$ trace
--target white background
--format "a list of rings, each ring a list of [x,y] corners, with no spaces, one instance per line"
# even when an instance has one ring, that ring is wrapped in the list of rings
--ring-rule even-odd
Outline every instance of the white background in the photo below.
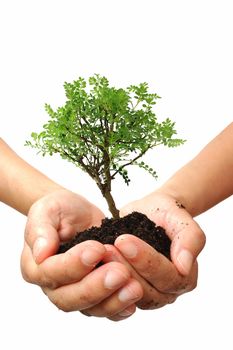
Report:
[[[116,181],[114,190],[118,207],[153,190],[162,183],[176,170],[195,155],[203,146],[232,121],[233,111],[232,95],[233,77],[233,63],[232,39],[233,27],[231,1],[190,1],[108,0],[62,1],[0,0],[0,61],[0,90],[1,94],[0,113],[0,134],[18,154],[59,183],[82,194],[99,205],[107,213],[105,204],[91,179],[63,160],[37,156],[35,151],[24,147],[25,139],[29,138],[31,131],[39,131],[47,118],[43,104],[48,101],[54,108],[64,103],[63,82],[73,80],[80,76],[88,77],[94,73],[99,73],[108,77],[111,84],[122,87],[147,81],[153,91],[162,97],[155,109],[160,121],[168,116],[175,121],[179,137],[187,138],[187,144],[176,149],[161,148],[149,154],[148,159],[158,172],[159,178],[157,183],[148,175],[133,168],[131,172],[132,184],[128,189],[121,180]],[[207,234],[207,244],[199,259],[200,270],[198,288],[194,291],[179,298],[176,303],[155,311],[139,311],[131,318],[118,324],[104,319],[88,318],[78,313],[64,313],[58,310],[48,301],[39,288],[23,281],[20,272],[19,263],[23,240],[23,232],[26,218],[5,205],[0,204],[0,222],[1,242],[0,265],[1,280],[0,285],[0,349],[7,349],[113,349],[140,348],[192,350],[210,348],[232,349],[232,310],[233,306],[232,291],[232,208],[233,200],[230,198],[196,219]]]

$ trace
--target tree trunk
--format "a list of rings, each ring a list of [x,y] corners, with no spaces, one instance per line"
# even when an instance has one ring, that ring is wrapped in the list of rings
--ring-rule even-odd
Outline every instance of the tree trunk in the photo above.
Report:
[[[116,219],[120,218],[119,211],[116,206],[115,202],[111,194],[111,182],[112,180],[109,168],[110,168],[109,156],[108,153],[105,153],[104,156],[105,161],[104,166],[104,184],[101,180],[100,176],[96,176],[95,180],[103,196],[107,202],[109,210],[111,213],[113,218]]]
[[[119,211],[116,207],[115,202],[111,194],[111,193],[112,192],[107,189],[103,190],[101,190],[102,194],[106,201],[107,201],[109,210],[111,213],[113,217],[113,218],[117,219],[121,216],[119,216]]]

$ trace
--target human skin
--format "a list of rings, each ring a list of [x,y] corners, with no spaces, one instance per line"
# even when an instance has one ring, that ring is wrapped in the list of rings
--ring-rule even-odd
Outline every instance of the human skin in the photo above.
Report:
[[[182,276],[177,270],[173,263],[145,243],[139,240],[139,244],[144,244],[148,255],[142,259],[141,268],[147,264],[150,268],[147,274],[151,273],[156,288],[152,288],[152,284],[142,274],[137,273],[113,245],[104,245],[94,241],[87,241],[79,244],[62,254],[54,255],[57,248],[57,241],[68,239],[72,233],[83,229],[78,223],[74,224],[77,216],[78,209],[70,196],[68,199],[66,193],[58,199],[56,192],[41,199],[34,204],[29,211],[25,234],[26,243],[22,254],[21,267],[24,278],[29,282],[38,284],[53,303],[60,309],[67,311],[80,311],[88,315],[108,318],[116,321],[128,317],[135,312],[136,306],[146,309],[158,308],[174,301],[181,294],[194,288],[196,284],[197,264],[195,264],[188,276]],[[60,232],[56,223],[51,218],[57,218],[56,212],[61,212],[61,205],[63,213],[62,220],[58,225],[62,228]],[[111,279],[114,286],[106,287],[105,282],[108,272],[113,273]],[[105,264],[97,269],[94,267],[102,260]],[[152,260],[157,263],[154,267],[149,264]],[[67,203],[67,209],[63,203]],[[40,244],[37,246],[38,238]],[[130,239],[135,238],[129,235]],[[56,239],[59,234],[60,238]],[[183,212],[179,210],[179,214]]]
[[[112,262],[106,265],[96,273],[90,273],[98,262],[103,258],[106,252],[106,248],[98,242],[93,241],[84,243],[65,255],[54,255],[61,241],[69,239],[72,235],[78,231],[86,229],[94,225],[99,225],[104,215],[98,208],[81,196],[63,188],[35,169],[16,154],[4,141],[0,138],[0,167],[1,171],[0,182],[0,200],[23,214],[28,215],[28,220],[25,232],[25,242],[21,260],[22,275],[29,282],[38,284],[48,296],[52,302],[62,309],[66,310],[70,309],[69,298],[75,287],[80,301],[87,290],[91,290],[90,285],[94,283],[98,286],[86,301],[85,305],[77,304],[74,299],[71,307],[81,309],[87,305],[92,305],[108,297],[111,305],[105,313],[110,315],[115,306],[117,312],[123,311],[130,304],[130,309],[136,309],[134,302],[142,297],[142,289],[140,283],[132,278],[126,267],[122,264]],[[129,288],[134,295],[130,302],[126,300],[126,293]],[[62,298],[56,296],[62,290]]]
[[[233,123],[231,123],[202,150],[197,156],[178,171],[161,187],[160,191],[171,195],[183,204],[188,212],[194,217],[208,210],[228,197],[232,195],[233,191],[233,183],[232,179],[233,169]]]
[[[99,305],[100,311],[98,316],[107,317],[114,320],[120,319],[130,312],[134,312],[136,308],[135,302],[141,299],[143,291],[140,283],[134,278],[124,264],[112,261],[103,265],[97,269],[94,268],[99,262],[104,260],[107,250],[106,246],[96,241],[86,241],[77,245],[65,253],[61,254],[55,254],[61,241],[68,239],[78,231],[82,231],[87,228],[99,225],[103,216],[99,210],[89,206],[85,215],[85,210],[79,211],[84,202],[77,201],[77,194],[71,194],[64,190],[59,193],[55,192],[44,197],[34,203],[29,212],[25,232],[25,243],[21,259],[21,268],[24,279],[31,283],[38,284],[51,301],[60,309],[64,311],[82,311],[84,314],[86,309]],[[92,220],[84,221],[85,216],[91,214]]]
[[[72,266],[74,257],[73,250],[69,251],[69,263],[62,264],[58,267],[57,257],[52,257],[43,262],[39,258],[39,273],[50,275],[47,284],[54,287],[49,289],[41,280],[39,275],[33,276],[33,269],[27,272],[27,280],[39,284],[53,302],[60,308],[66,311],[79,310],[88,315],[105,316],[115,320],[121,319],[130,315],[135,311],[135,303],[139,308],[150,309],[161,307],[176,300],[178,296],[195,288],[197,281],[197,266],[196,257],[202,249],[205,243],[205,237],[201,229],[188,212],[174,196],[158,190],[150,195],[127,206],[121,212],[122,216],[134,210],[142,211],[158,224],[164,227],[172,240],[171,252],[172,258],[171,262],[142,241],[133,236],[124,235],[117,239],[114,246],[105,245],[107,252],[102,259],[105,263],[104,267],[93,271],[95,279],[91,281],[97,285],[103,278],[103,269],[110,263],[116,262],[126,267],[131,276],[141,284],[142,292],[137,286],[137,291],[131,298],[131,304],[122,311],[123,305],[115,307],[116,303],[103,292],[97,298],[93,289],[91,295],[86,296],[84,287],[79,294],[74,285],[74,278],[69,280],[69,275],[64,272],[68,270],[68,265]],[[84,268],[82,276],[77,276],[76,283],[79,287],[81,281],[87,281],[90,277]],[[29,223],[32,217],[40,214],[40,206],[36,203],[29,214]],[[29,247],[35,251],[34,242],[29,233],[26,235]],[[57,282],[55,278],[55,274],[48,263],[56,260]],[[24,270],[29,267],[29,263],[23,263]],[[85,299],[85,306],[79,301]],[[74,250],[82,249],[78,246]],[[179,250],[179,246],[184,248]],[[81,271],[81,265],[78,270]]]
[[[80,264],[80,256],[83,248],[86,252],[85,242],[77,246],[60,256],[50,256],[54,252],[51,248],[51,236],[46,237],[46,244],[39,249],[35,249],[36,238],[44,234],[44,229],[37,231],[34,237],[30,228],[30,220],[34,221],[34,215],[38,215],[44,206],[36,202],[29,214],[29,229],[26,234],[27,248],[22,255],[22,266],[25,270],[25,278],[30,282],[40,285],[53,303],[65,311],[79,310],[87,315],[104,316],[114,320],[121,320],[133,314],[137,306],[146,309],[158,308],[172,302],[180,295],[195,288],[197,281],[197,265],[196,258],[205,245],[205,236],[193,217],[210,208],[232,194],[232,185],[230,175],[233,169],[232,160],[232,139],[233,128],[231,124],[202,150],[199,155],[181,169],[159,189],[147,196],[126,206],[121,210],[121,216],[135,210],[145,213],[158,224],[164,227],[172,240],[171,252],[172,263],[141,240],[131,235],[123,235],[117,239],[114,246],[104,245],[105,253],[98,255],[94,264],[101,260],[105,262],[101,267],[90,271]],[[109,267],[116,270],[122,278],[122,284],[116,285],[112,295],[103,284]],[[73,271],[77,263],[81,272],[79,276]],[[97,287],[98,293],[89,287],[94,283]],[[210,191],[220,185],[219,190],[214,193]],[[222,174],[227,177],[222,182]],[[37,251],[33,259],[33,252]],[[29,266],[33,267],[27,270]]]
[[[98,208],[84,198],[61,187],[22,159],[0,138],[0,166],[1,170],[0,187],[0,200],[28,217],[25,233],[25,243],[21,260],[21,268],[24,278],[29,282],[38,284],[48,296],[52,302],[65,311],[78,310],[88,313],[88,309],[93,308],[92,312],[97,316],[104,316],[115,320],[122,319],[132,314],[136,309],[136,303],[143,298],[147,304],[151,300],[150,287],[132,268],[121,256],[121,264],[117,261],[110,261],[114,255],[110,252],[114,246],[104,246],[97,242],[85,242],[72,250],[64,256],[54,255],[61,241],[68,239],[78,231],[81,231],[93,225],[99,225],[104,215]],[[115,274],[107,278],[109,284],[111,278],[115,285],[110,288],[104,288],[104,281],[109,270]],[[76,266],[79,260],[79,276],[72,276],[72,266]],[[99,290],[99,295],[96,295],[96,290],[89,288],[90,283],[102,286]],[[105,265],[91,273],[97,263],[105,259]],[[74,287],[81,291],[77,294],[77,300],[70,298]],[[81,305],[80,300],[85,296],[87,304]],[[82,253],[89,262],[83,263],[81,257]],[[164,297],[160,301],[160,305],[165,304]],[[88,298],[86,290],[92,291]],[[172,302],[175,298],[171,297],[168,302]],[[63,294],[61,299],[59,293]]]
[[[0,169],[1,173],[0,180],[0,200],[23,214],[27,215],[29,209],[34,202],[43,196],[62,188],[43,174],[34,168],[17,155],[7,144],[4,140],[0,138]]]
[[[125,206],[121,211],[121,216],[137,211],[144,213],[157,224],[163,226],[172,241],[171,250],[172,263],[140,239],[131,235],[123,235],[117,238],[113,247],[109,247],[109,256],[107,261],[113,260],[125,263],[124,258],[128,264],[128,268],[140,275],[141,281],[144,291],[143,298],[135,304],[139,307],[145,309],[151,309],[163,306],[175,300],[178,296],[195,288],[198,276],[197,257],[205,245],[205,235],[193,218],[211,208],[233,194],[233,183],[232,179],[233,169],[233,122],[217,136],[192,160],[173,175],[162,187],[150,194]],[[86,311],[90,314],[96,314],[96,307]]]
[[[115,261],[121,262],[126,265],[133,275],[142,284],[144,295],[135,305],[142,309],[157,309],[173,302],[182,294],[190,291],[195,288],[197,283],[198,267],[195,259],[204,246],[205,242],[205,236],[198,224],[193,219],[187,211],[182,208],[178,202],[169,196],[159,193],[153,195],[134,202],[124,208],[121,212],[123,216],[132,211],[138,211],[142,212],[159,225],[163,226],[170,237],[172,242],[171,249],[172,261],[169,260],[146,243],[133,235],[121,235],[116,240],[114,246],[108,246],[108,253],[105,257],[104,262]],[[194,258],[184,265],[182,258],[189,256],[190,254]],[[85,311],[92,315],[96,315],[98,308],[96,307]],[[177,250],[177,242],[181,242],[183,246],[183,250]]]
[[[205,235],[193,218],[211,208],[233,194],[233,183],[232,179],[233,169],[233,122],[217,136],[192,160],[173,175],[162,187],[145,197],[129,204],[122,209],[121,216],[136,210],[140,211],[146,214],[159,225],[163,226],[172,240],[171,252],[172,262],[182,276],[190,276],[193,272],[197,263],[196,259],[198,255],[203,248],[205,243]],[[157,254],[152,251],[150,255],[151,248],[137,238],[129,235],[120,237],[115,241],[115,246],[121,254],[136,271],[157,290],[162,291],[167,288],[165,277],[159,280],[155,278],[157,270],[160,270],[161,264],[157,262]],[[172,279],[171,284],[170,292],[174,292],[174,284]],[[184,287],[184,292],[191,288],[189,284],[188,289]],[[168,275],[168,283],[171,276]]]

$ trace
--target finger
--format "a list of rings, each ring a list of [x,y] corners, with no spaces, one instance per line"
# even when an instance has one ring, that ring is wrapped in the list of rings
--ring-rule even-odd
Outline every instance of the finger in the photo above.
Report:
[[[34,259],[36,263],[40,263],[49,256],[50,256],[57,252],[60,242],[59,236],[57,231],[59,227],[59,216],[54,214],[53,208],[47,208],[45,204],[41,201],[42,202],[38,202],[33,206],[31,208],[28,215],[28,220],[25,229],[25,239],[28,245],[32,250]]]
[[[94,270],[78,282],[57,288],[58,289],[53,290],[46,288],[42,288],[51,301],[60,309],[64,311],[71,311],[84,310],[92,307],[107,298],[117,290],[127,283],[130,278],[130,273],[124,265],[116,262],[111,262],[100,267]]]
[[[111,317],[117,314],[122,317],[130,316],[129,310],[131,309],[126,309],[142,298],[143,294],[142,288],[139,282],[131,278],[127,284],[109,297],[97,305],[89,309],[85,310],[89,315],[99,317]]]
[[[140,201],[136,201],[125,207],[121,211],[121,216],[125,215],[133,210],[137,210],[142,212],[158,225],[162,226],[172,241],[171,248],[171,258],[179,272],[186,277],[192,271],[193,265],[197,257],[205,245],[205,236],[199,225],[194,221],[192,217],[178,201],[174,198],[169,198],[159,197],[161,206],[155,206],[153,196],[149,196],[148,202],[144,210]]]
[[[26,242],[24,242],[24,245],[23,250],[21,256],[20,265],[21,269],[21,273],[23,277],[27,282],[37,284],[35,281],[37,280],[37,273],[38,267],[33,258],[31,249],[30,248]]]
[[[112,316],[108,317],[109,320],[114,321],[120,321],[126,319],[134,314],[136,310],[136,306],[137,305],[133,304],[129,306],[124,310]],[[89,314],[88,309],[86,310],[81,310],[80,312],[84,315],[90,317],[93,315]]]
[[[121,235],[115,240],[115,245],[120,252],[143,279],[144,279],[158,291],[162,293],[176,293],[179,291],[189,290],[194,286],[191,286],[191,281],[194,279],[192,275],[187,278],[180,275],[173,263],[142,240],[132,235]],[[196,270],[192,272],[194,274]]]
[[[136,305],[134,304],[131,305],[126,308],[126,309],[121,311],[121,312],[110,317],[107,318],[111,320],[112,321],[119,321],[124,320],[128,318],[133,315],[136,311]]]
[[[172,241],[171,248],[171,258],[179,272],[184,276],[188,276],[192,269],[195,261],[197,257],[203,248],[205,244],[205,236],[199,225],[195,222],[191,216],[185,209],[185,208],[174,199],[173,198],[173,202],[169,210],[162,210],[154,211],[149,214],[150,219],[163,227],[168,235]]]
[[[180,224],[181,227],[178,228],[174,237],[172,241],[171,248],[171,256],[172,260],[181,274],[187,277],[191,271],[193,267],[193,263],[194,263],[197,257],[204,247],[206,240],[204,233],[196,222],[192,221],[191,223],[183,224],[185,225]]]
[[[40,285],[42,287],[47,287],[51,289],[54,289],[60,286],[76,282],[80,280],[90,272],[102,259],[106,250],[102,244],[96,241],[86,241],[73,247],[73,248],[62,254],[52,256],[48,258],[39,265],[36,264],[32,256],[32,253],[29,247],[25,245],[21,260],[21,269],[24,279],[32,283]]]
[[[137,302],[137,306],[143,309],[154,309],[159,308],[165,305],[174,301],[177,297],[177,295],[160,291],[156,289],[156,286],[154,286],[148,281],[141,276],[134,268],[133,264],[130,264],[124,257],[117,248],[111,245],[105,245],[107,252],[104,257],[103,262],[107,263],[111,261],[116,261],[120,262],[125,265],[130,272],[132,277],[140,283],[143,290],[143,296],[139,302]]]
[[[59,247],[60,241],[71,239],[76,232],[87,228],[91,220],[99,222],[100,210],[99,212],[95,206],[94,211],[96,215],[92,218],[91,204],[81,197],[65,190],[62,190],[58,192],[44,197],[32,205],[28,215],[28,219],[25,230],[25,239],[32,250],[34,259],[38,264],[48,257],[56,253]]]

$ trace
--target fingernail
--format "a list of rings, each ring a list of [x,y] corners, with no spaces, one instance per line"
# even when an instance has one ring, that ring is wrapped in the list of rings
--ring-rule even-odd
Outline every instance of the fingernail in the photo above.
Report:
[[[125,309],[126,310],[121,311],[118,315],[121,317],[128,317],[132,315],[135,311],[133,311]]]
[[[177,257],[177,261],[178,261],[182,268],[185,272],[185,273],[189,274],[191,270],[193,264],[193,260],[194,260],[193,256],[188,250],[184,249],[182,249],[179,253]]]
[[[46,247],[48,243],[46,238],[42,237],[38,237],[35,242],[33,246],[33,256],[35,261],[36,261],[42,250]]]
[[[134,243],[128,242],[126,243],[122,243],[119,247],[120,250],[123,255],[127,258],[131,259],[135,257],[136,257],[137,253],[137,249],[136,245],[132,244]]]
[[[112,289],[114,289],[121,286],[123,282],[124,283],[127,280],[128,276],[127,276],[123,273],[120,271],[116,271],[117,270],[113,271],[108,271],[105,277],[104,284],[105,288]]]
[[[99,249],[96,247],[97,248],[92,247],[88,247],[82,252],[81,256],[81,260],[84,265],[91,266],[95,266],[100,260],[103,254],[103,249]]]
[[[119,291],[118,296],[118,298],[120,301],[125,303],[126,302],[132,301],[138,298],[139,296],[140,295],[133,290],[133,289],[128,286],[127,286],[123,288]]]

